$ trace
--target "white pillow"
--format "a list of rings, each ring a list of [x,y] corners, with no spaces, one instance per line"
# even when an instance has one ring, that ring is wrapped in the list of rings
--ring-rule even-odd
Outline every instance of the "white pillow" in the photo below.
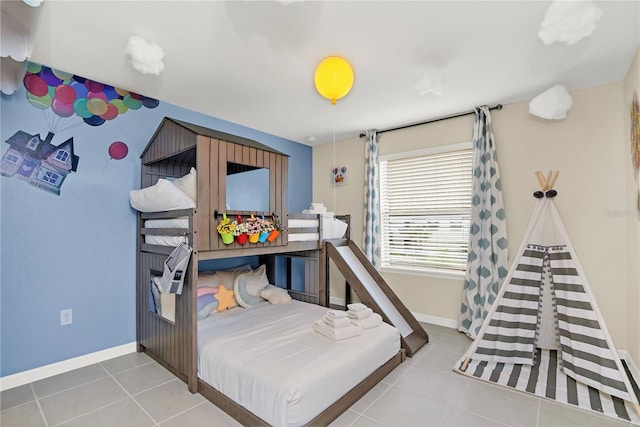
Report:
[[[155,185],[138,190],[134,190],[130,191],[130,203],[133,208],[141,212],[157,212],[175,210],[196,208],[195,202],[181,190],[169,181],[165,179],[159,179]]]
[[[196,169],[192,167],[188,174],[180,178],[173,180],[172,183],[181,190],[187,195],[195,202],[197,201],[197,174]]]
[[[267,285],[260,293],[260,297],[267,300],[272,304],[276,304],[287,303],[292,299],[286,290],[272,285]]]
[[[252,271],[244,274],[246,275],[245,282],[246,292],[250,295],[254,296],[258,296],[259,294],[269,283],[268,279],[266,275],[266,265],[261,265],[256,269]]]

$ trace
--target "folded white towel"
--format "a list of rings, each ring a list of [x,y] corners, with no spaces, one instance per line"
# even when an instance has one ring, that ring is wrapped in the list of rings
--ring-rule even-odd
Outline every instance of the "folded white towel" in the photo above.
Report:
[[[353,325],[347,327],[339,328],[333,328],[329,326],[322,321],[317,321],[313,326],[313,330],[318,333],[332,340],[336,341],[345,339],[357,336],[362,334],[363,330],[357,326]]]
[[[368,329],[379,326],[382,322],[382,318],[378,313],[373,313],[373,314],[363,319],[351,319],[352,324],[359,327],[363,329]]]
[[[353,303],[347,305],[348,310],[356,312],[364,310],[368,308],[367,306],[361,303]]]
[[[327,317],[334,318],[345,318],[347,317],[347,313],[346,311],[342,311],[331,309],[329,309],[326,314]]]
[[[352,319],[364,319],[368,317],[373,314],[373,312],[371,308],[366,308],[366,309],[358,311],[349,311],[347,312],[347,316]]]
[[[347,317],[333,318],[326,315],[324,315],[322,320],[328,325],[332,327],[337,328],[349,326],[351,325],[351,320]]]

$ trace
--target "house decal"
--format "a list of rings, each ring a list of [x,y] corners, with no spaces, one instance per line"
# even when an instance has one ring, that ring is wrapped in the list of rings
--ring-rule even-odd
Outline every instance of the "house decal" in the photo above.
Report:
[[[79,157],[74,154],[73,137],[57,146],[50,143],[54,136],[50,131],[44,141],[37,135],[31,135],[23,131],[19,131],[5,141],[11,146],[2,157],[0,168],[0,175],[8,177],[15,177],[26,182],[31,185],[59,196],[61,187],[67,175],[71,172],[76,172],[79,161]]]

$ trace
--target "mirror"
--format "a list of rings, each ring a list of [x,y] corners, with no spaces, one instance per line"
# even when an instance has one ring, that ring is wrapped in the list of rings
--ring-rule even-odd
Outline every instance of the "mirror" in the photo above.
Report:
[[[269,169],[228,162],[227,165],[226,188],[226,209],[233,211],[270,212],[269,200],[270,196],[269,191],[270,178],[269,175]]]

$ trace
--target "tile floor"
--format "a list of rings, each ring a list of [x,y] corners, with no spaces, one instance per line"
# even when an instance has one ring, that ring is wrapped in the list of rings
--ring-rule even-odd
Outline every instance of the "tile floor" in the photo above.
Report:
[[[465,377],[450,371],[472,341],[451,329],[424,324],[430,335],[430,343],[400,366],[335,421],[331,426],[386,426],[390,427],[433,426],[495,427],[500,426],[544,427],[599,426],[630,426],[630,424],[551,402]],[[24,426],[103,426],[107,427],[142,426],[180,427],[193,426],[235,426],[239,424],[200,395],[189,393],[185,384],[144,354],[130,354],[2,392],[0,423],[3,427]]]

